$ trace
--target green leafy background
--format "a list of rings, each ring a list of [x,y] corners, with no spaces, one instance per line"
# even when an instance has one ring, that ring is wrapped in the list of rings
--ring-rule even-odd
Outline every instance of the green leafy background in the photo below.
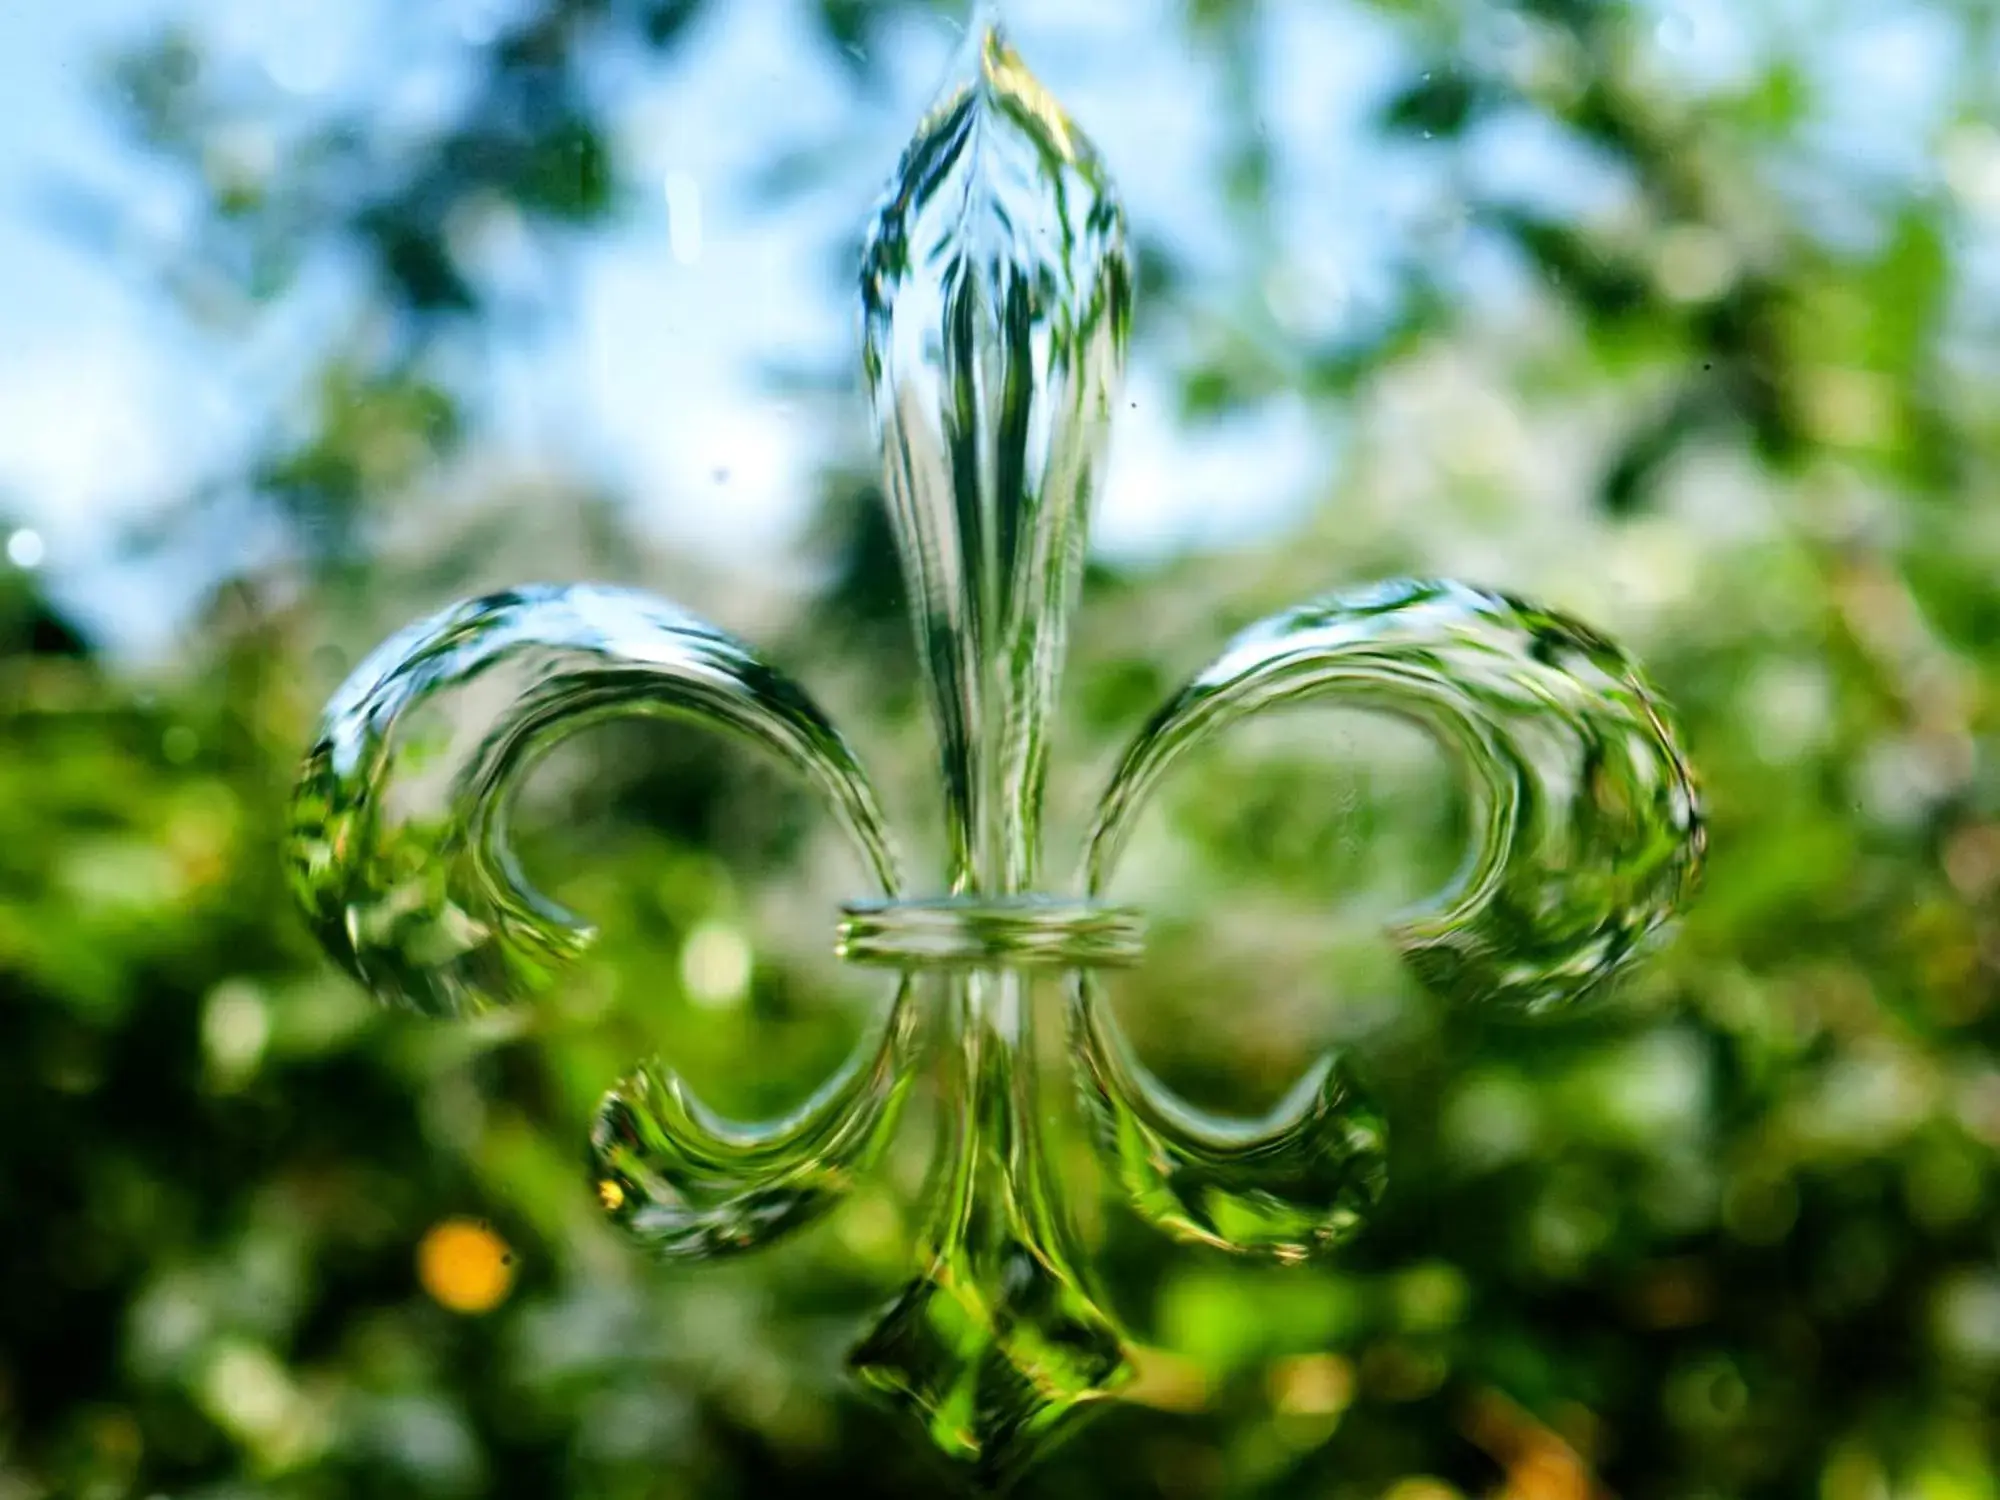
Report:
[[[1292,392],[1348,438],[1310,513],[1277,540],[1089,577],[1058,751],[1058,869],[1125,736],[1240,623],[1331,586],[1404,570],[1463,572],[1580,613],[1633,647],[1679,715],[1712,815],[1710,877],[1676,939],[1611,1001],[1556,1025],[1514,1026],[1441,1006],[1400,974],[1380,925],[1448,877],[1461,841],[1454,777],[1420,739],[1357,717],[1314,715],[1233,741],[1175,780],[1146,824],[1122,890],[1156,914],[1153,956],[1114,993],[1146,1059],[1190,1096],[1224,1109],[1269,1104],[1326,1044],[1351,1049],[1392,1127],[1392,1187],[1377,1223],[1331,1265],[1262,1271],[1156,1239],[1123,1215],[1069,1131],[1063,1169],[1089,1263],[1149,1355],[1137,1399],[1097,1416],[1026,1483],[1036,1496],[1995,1500],[2000,1414],[2000,698],[1999,14],[1984,0],[1927,0],[1962,61],[1922,163],[1888,168],[1827,139],[1809,43],[1898,8],[1821,0],[1759,12],[1775,43],[1758,77],[1703,88],[1658,67],[1655,23],[1609,0],[1376,0],[1424,64],[1373,122],[1380,150],[1454,163],[1484,120],[1522,113],[1586,149],[1627,186],[1619,214],[1575,219],[1464,191],[1461,219],[1405,256],[1390,318],[1320,340],[1272,318],[1259,236],[1279,192],[1254,90],[1257,0],[1189,0],[1175,22],[1225,77],[1227,196],[1249,254],[1240,286],[1187,293],[1169,226],[1141,222],[1140,338],[1164,345],[1190,427]],[[522,814],[527,865],[606,936],[577,980],[536,1013],[449,1027],[379,1012],[310,947],[280,876],[286,796],[318,704],[389,628],[468,590],[554,569],[670,590],[763,643],[853,724],[913,849],[935,831],[928,744],[865,440],[822,478],[810,590],[701,573],[649,549],[592,483],[532,474],[463,497],[485,437],[456,352],[499,309],[453,245],[465,205],[511,204],[533,237],[575,241],[619,222],[634,194],[588,82],[591,55],[664,62],[725,0],[530,0],[475,51],[476,82],[414,152],[366,117],[308,120],[275,163],[252,171],[224,149],[249,102],[205,64],[198,14],[121,55],[104,97],[153,167],[195,192],[203,212],[160,257],[162,295],[217,339],[238,337],[328,245],[361,269],[373,324],[329,347],[235,485],[289,538],[283,562],[220,585],[164,665],[105,656],[22,569],[0,567],[0,1498],[940,1494],[949,1483],[909,1434],[845,1387],[841,1354],[905,1272],[928,1136],[917,1117],[876,1185],[796,1244],[725,1267],[652,1266],[601,1226],[580,1149],[597,1094],[656,1047],[731,1112],[768,1115],[826,1077],[882,998],[826,955],[835,905],[857,878],[821,809],[748,753],[659,726],[605,729],[557,757]],[[484,1314],[442,1306],[418,1271],[425,1236],[463,1219],[506,1246],[505,1294]],[[944,7],[824,0],[800,9],[867,98],[884,27],[944,24]],[[1464,291],[1467,243],[1523,273],[1534,294],[1504,318]],[[743,985],[702,976],[718,947],[753,958]],[[773,166],[771,192],[814,178],[808,161]]]

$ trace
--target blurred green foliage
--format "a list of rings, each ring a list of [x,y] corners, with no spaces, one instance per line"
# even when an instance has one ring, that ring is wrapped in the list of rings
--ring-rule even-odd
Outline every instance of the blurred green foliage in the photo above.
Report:
[[[1989,260],[2000,211],[1999,16],[1979,0],[1931,0],[1967,60],[1932,174],[1873,172],[1824,144],[1801,53],[1813,26],[1859,25],[1862,7],[1802,6],[1756,78],[1702,90],[1655,66],[1652,27],[1610,0],[1380,0],[1422,64],[1378,115],[1383,147],[1457,160],[1489,119],[1527,113],[1615,170],[1625,206],[1585,219],[1467,191],[1461,228],[1536,286],[1527,316],[1498,324],[1464,293],[1458,254],[1412,246],[1389,317],[1329,341],[1274,327],[1259,275],[1194,314],[1181,305],[1171,227],[1141,224],[1149,315],[1199,328],[1176,366],[1188,423],[1292,389],[1353,435],[1321,510],[1274,546],[1091,580],[1072,670],[1066,796],[1074,809],[1140,717],[1244,618],[1355,576],[1461,566],[1589,615],[1637,649],[1680,714],[1712,804],[1712,879],[1676,943],[1611,1005],[1561,1026],[1507,1027],[1443,1009],[1402,979],[1375,934],[1389,905],[1436,888],[1457,851],[1448,776],[1413,742],[1344,720],[1233,747],[1178,780],[1131,863],[1160,922],[1153,959],[1117,990],[1126,1021],[1167,1079],[1220,1106],[1268,1103],[1329,1040],[1356,1049],[1392,1126],[1392,1188],[1378,1225],[1335,1265],[1259,1272],[1151,1239],[1100,1197],[1085,1153],[1071,1178],[1081,1228],[1112,1301],[1153,1349],[1137,1399],[1086,1428],[1027,1485],[1040,1495],[1995,1500],[2000,1466],[2000,339]],[[278,878],[286,793],[315,709],[351,651],[477,577],[539,502],[503,501],[449,547],[396,544],[391,526],[481,435],[448,356],[454,333],[495,314],[451,227],[505,202],[540,235],[581,236],[616,220],[627,187],[585,78],[589,47],[666,52],[702,20],[703,0],[533,0],[477,52],[478,84],[415,146],[358,117],[315,122],[261,175],[231,163],[230,109],[191,30],[126,57],[114,95],[142,144],[208,207],[165,279],[193,316],[235,328],[332,245],[365,268],[374,323],[326,353],[317,386],[242,477],[295,539],[297,564],[224,587],[170,671],[109,664],[14,570],[0,587],[0,1497],[937,1494],[942,1481],[914,1441],[843,1387],[844,1343],[903,1273],[924,1133],[830,1226],[763,1260],[696,1271],[648,1267],[606,1235],[580,1170],[583,1121],[601,1089],[661,1045],[724,1107],[755,1116],[799,1098],[834,1066],[870,999],[820,951],[842,889],[811,808],[754,762],[658,728],[608,731],[552,770],[523,818],[529,863],[607,935],[590,977],[542,1014],[447,1027],[380,1015],[312,952]],[[908,808],[929,776],[887,544],[867,482],[828,474],[822,535],[831,575],[777,652],[860,706]],[[1255,0],[1189,4],[1188,38],[1240,82],[1257,33]],[[1247,116],[1221,169],[1248,241],[1271,210],[1269,156]],[[887,5],[830,0],[808,11],[864,87]],[[644,572],[612,511],[571,494],[579,566]],[[425,1237],[455,1219],[486,1224],[509,1260],[419,1275]],[[716,976],[749,934],[748,976]]]

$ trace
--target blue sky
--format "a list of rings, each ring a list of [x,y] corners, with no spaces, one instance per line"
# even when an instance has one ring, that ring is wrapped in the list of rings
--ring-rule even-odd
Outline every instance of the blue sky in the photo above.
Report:
[[[769,361],[853,358],[855,313],[824,252],[863,217],[957,42],[949,23],[913,19],[883,44],[881,92],[863,98],[802,19],[803,0],[728,0],[667,64],[609,59],[600,81],[636,193],[619,226],[551,256],[527,242],[494,270],[562,287],[549,328],[532,339],[494,335],[479,356],[494,445],[512,463],[593,475],[632,499],[635,520],[664,544],[739,564],[786,551],[807,515],[808,476],[826,457],[859,453],[867,418],[857,390],[804,404],[773,393],[761,372]],[[351,290],[331,267],[243,339],[205,338],[154,291],[141,234],[128,245],[86,246],[64,237],[47,209],[54,184],[87,184],[152,232],[171,232],[189,208],[115,137],[96,79],[106,50],[164,16],[192,23],[221,64],[259,75],[297,108],[360,97],[383,119],[417,122],[448,98],[473,43],[504,19],[509,0],[199,0],[11,0],[0,12],[0,394],[0,526],[31,526],[63,595],[122,644],[157,641],[205,580],[185,568],[115,563],[116,542],[133,523],[206,475],[219,472],[353,310]],[[1229,421],[1189,431],[1172,420],[1173,340],[1202,325],[1204,299],[1241,296],[1245,253],[1217,195],[1223,82],[1183,48],[1174,0],[1012,0],[1007,13],[1020,48],[1102,147],[1139,229],[1171,239],[1193,275],[1172,320],[1139,310],[1140,338],[1096,534],[1104,552],[1139,558],[1267,534],[1313,498],[1338,460],[1340,435],[1300,400],[1280,395]],[[1257,96],[1281,175],[1275,235],[1285,274],[1265,291],[1274,320],[1322,334],[1363,313],[1413,226],[1450,199],[1440,153],[1384,149],[1366,121],[1409,62],[1389,25],[1360,6],[1271,0]],[[1829,34],[1823,62],[1849,109],[1832,112],[1825,148],[1901,172],[1922,161],[1949,52],[1919,6],[1881,0]],[[1579,214],[1615,211],[1619,182],[1535,116],[1495,121],[1473,161],[1480,182]],[[1658,64],[1721,86],[1753,69],[1766,35],[1807,22],[1812,0],[1776,0],[1747,12],[1725,0],[1664,0]],[[749,183],[788,150],[838,140],[837,166],[813,195],[777,210],[751,200]]]
[[[0,92],[10,101],[0,132],[0,504],[15,520],[32,522],[47,535],[53,566],[96,539],[100,514],[136,500],[152,484],[155,434],[144,415],[160,394],[154,383],[172,362],[147,359],[167,334],[148,295],[120,278],[115,268],[83,254],[57,234],[43,199],[47,183],[61,176],[115,182],[126,163],[91,100],[93,52],[144,8],[119,0],[68,0],[0,6]]]
[[[824,364],[853,350],[853,305],[827,273],[824,249],[864,215],[957,42],[950,24],[913,21],[884,45],[882,96],[861,100],[790,0],[736,0],[718,7],[668,66],[606,73],[605,88],[639,195],[620,228],[562,252],[563,301],[554,330],[529,342],[492,341],[482,356],[497,442],[522,462],[595,472],[631,496],[641,521],[668,543],[743,562],[788,545],[806,516],[807,476],[824,456],[854,452],[859,397],[802,407],[768,392],[759,366],[809,352]],[[106,50],[160,17],[190,18],[223,65],[259,67],[281,90],[313,100],[396,80],[381,109],[421,112],[449,90],[467,45],[505,16],[481,0],[444,0],[421,16],[371,0],[333,6],[308,0],[67,0],[0,7],[0,85],[12,99],[0,146],[0,505],[42,538],[50,573],[99,625],[136,640],[170,617],[198,580],[104,562],[122,529],[227,462],[270,393],[297,379],[345,307],[337,274],[271,317],[247,347],[204,339],[152,291],[141,255],[67,240],[45,210],[52,185],[82,182],[155,230],[171,231],[187,208],[116,139],[96,82]],[[1061,0],[1021,0],[1009,11],[1019,42],[1111,157],[1134,217],[1172,225],[1183,253],[1225,285],[1235,254],[1213,195],[1218,83],[1180,50],[1166,0],[1077,8]],[[1115,478],[1100,514],[1100,545],[1140,553],[1208,538],[1223,515],[1232,534],[1277,523],[1327,468],[1330,434],[1315,431],[1302,404],[1283,401],[1188,441],[1169,426],[1165,371],[1139,359]],[[1331,147],[1353,139],[1359,114],[1392,76],[1396,53],[1387,31],[1360,32],[1349,17],[1342,35],[1293,38],[1321,60],[1318,72],[1275,103]],[[830,136],[854,143],[823,190],[776,213],[746,201],[745,186],[782,153]],[[1357,256],[1340,254],[1342,225],[1324,217],[1297,227],[1323,245],[1301,302],[1323,317],[1350,293]],[[1290,24],[1311,32],[1310,7],[1297,6]]]

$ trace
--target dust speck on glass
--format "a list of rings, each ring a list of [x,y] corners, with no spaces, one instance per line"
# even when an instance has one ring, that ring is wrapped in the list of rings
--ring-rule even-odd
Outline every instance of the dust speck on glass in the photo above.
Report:
[[[1048,736],[1107,422],[1120,382],[1134,288],[1121,211],[1097,155],[985,15],[904,157],[863,253],[865,364],[940,753],[951,881],[942,895],[912,895],[870,784],[846,740],[805,691],[746,644],[660,600],[613,587],[527,587],[455,605],[380,647],[332,700],[298,788],[291,851],[296,886],[328,950],[382,999],[432,1016],[463,1016],[544,993],[592,942],[591,928],[534,891],[508,847],[509,798],[541,756],[576,731],[614,716],[669,715],[759,743],[819,787],[874,879],[843,914],[839,955],[901,975],[886,1012],[849,1065],[788,1119],[747,1125],[718,1117],[661,1062],[644,1063],[604,1098],[590,1142],[601,1206],[632,1238],[660,1255],[695,1260],[763,1247],[842,1202],[885,1144],[920,1065],[942,1059],[941,1138],[913,1278],[851,1355],[857,1378],[910,1410],[936,1444],[989,1483],[1016,1474],[1077,1407],[1115,1395],[1133,1370],[1131,1347],[1087,1285],[1040,1131],[1029,990],[1045,972],[1067,977],[1076,1080],[1107,1166],[1143,1218],[1180,1239],[1291,1264],[1338,1246],[1360,1229],[1384,1188],[1388,1136],[1338,1057],[1324,1060],[1267,1119],[1217,1119],[1174,1095],[1135,1058],[1092,975],[1141,954],[1142,916],[1101,900],[1134,819],[1176,759],[1252,715],[1311,699],[1403,717],[1432,734],[1463,768],[1474,812],[1472,848],[1450,889],[1392,933],[1419,979],[1454,1002],[1534,1013],[1558,1010],[1620,971],[1673,914],[1696,876],[1704,840],[1691,774],[1631,661],[1587,627],[1513,598],[1448,581],[1398,581],[1303,605],[1248,629],[1141,729],[1104,796],[1076,879],[1049,878],[1039,859]],[[412,731],[415,710],[449,695],[459,726],[447,745]]]

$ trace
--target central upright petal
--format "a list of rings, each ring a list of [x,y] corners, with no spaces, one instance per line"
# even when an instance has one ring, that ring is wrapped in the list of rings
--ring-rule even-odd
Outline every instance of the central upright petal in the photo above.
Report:
[[[1016,895],[1034,887],[1048,720],[1086,546],[1088,516],[1106,424],[1121,376],[1132,294],[1122,215],[1096,153],[993,26],[980,30],[909,147],[865,249],[863,281],[866,368],[884,447],[887,491],[937,719],[946,779],[954,890]]]
[[[991,936],[1025,912],[1053,910],[1035,900],[1049,720],[1084,558],[1097,463],[1122,367],[1132,292],[1122,216],[1092,148],[991,26],[981,28],[910,146],[866,247],[863,284],[866,365],[884,448],[887,493],[942,750],[953,901],[930,908]],[[1032,1039],[1033,985],[1019,964],[985,946],[938,979],[951,1044],[945,1069],[939,1159],[919,1273],[853,1357],[861,1379],[916,1413],[935,1442],[989,1483],[1015,1473],[1082,1406],[1104,1399],[1129,1373],[1124,1343],[1078,1277],[1041,1143]]]

